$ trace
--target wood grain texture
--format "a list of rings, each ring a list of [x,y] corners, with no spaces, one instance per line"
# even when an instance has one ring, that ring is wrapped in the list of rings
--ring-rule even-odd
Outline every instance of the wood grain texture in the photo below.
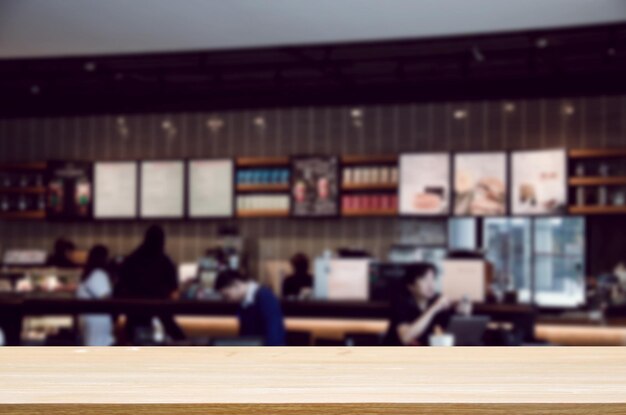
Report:
[[[565,415],[621,415],[625,414],[623,404],[582,404],[578,405],[564,404],[404,404],[318,404],[314,405],[270,404],[254,405],[250,404],[194,405],[98,405],[91,404],[69,405],[0,405],[0,414],[5,415],[172,415],[185,415],[380,415],[384,414],[403,415]]]
[[[3,348],[0,352],[0,402],[6,404],[318,404],[559,404],[620,404],[626,414],[626,348],[276,348]]]

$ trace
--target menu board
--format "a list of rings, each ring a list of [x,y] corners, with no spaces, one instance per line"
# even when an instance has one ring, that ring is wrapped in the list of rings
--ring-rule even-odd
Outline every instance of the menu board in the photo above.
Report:
[[[53,219],[90,219],[92,215],[93,184],[92,186],[92,164],[88,162],[58,161],[52,161],[48,163],[47,180],[47,217]]]
[[[520,151],[512,153],[512,185],[511,198],[512,214],[517,215],[537,215],[558,214],[565,210],[567,196],[566,179],[566,152],[562,150],[546,150],[542,151]]]
[[[233,213],[233,165],[232,160],[226,159],[220,160],[194,160],[189,162],[188,180],[189,186],[189,216],[193,218],[208,217],[230,217]]]
[[[135,162],[100,162],[95,164],[95,174],[94,186],[95,190],[94,207],[94,216],[101,219],[108,218],[135,218],[137,214],[137,166]]]
[[[400,184],[399,189],[400,197],[399,206],[401,215],[444,215],[449,213],[450,207],[450,157],[448,153],[417,153],[415,154],[403,154],[400,158]]]
[[[181,161],[150,161],[141,163],[141,189],[140,193],[141,197],[141,218],[182,218],[184,214],[184,163]]]
[[[492,153],[460,153],[455,155],[454,170],[454,211],[455,215],[478,216],[491,216],[504,215],[506,211],[507,191],[507,157],[505,152],[494,152]]]
[[[292,215],[298,217],[313,217],[336,216],[339,212],[338,167],[338,159],[334,157],[302,157],[293,159],[292,164],[292,187],[291,191],[292,203]]]

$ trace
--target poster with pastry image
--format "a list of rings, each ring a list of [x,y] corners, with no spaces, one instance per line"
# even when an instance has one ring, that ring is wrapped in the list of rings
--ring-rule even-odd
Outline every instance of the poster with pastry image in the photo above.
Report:
[[[558,150],[520,151],[512,153],[512,175],[511,206],[513,215],[541,215],[558,214],[564,212],[567,198],[566,177],[566,150]]]
[[[404,215],[447,215],[450,210],[450,157],[448,153],[416,153],[400,155],[400,178],[399,195],[400,213]]]
[[[454,214],[461,216],[497,216],[506,214],[507,188],[507,158],[505,152],[491,152],[489,153],[459,153],[455,155],[454,164]]]

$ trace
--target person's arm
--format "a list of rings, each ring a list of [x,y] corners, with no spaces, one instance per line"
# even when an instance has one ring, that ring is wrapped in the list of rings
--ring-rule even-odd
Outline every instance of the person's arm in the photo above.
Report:
[[[398,325],[397,330],[398,337],[403,345],[410,345],[415,339],[420,337],[428,327],[433,319],[436,317],[439,312],[448,308],[449,304],[448,300],[442,296],[416,320],[411,323],[406,323]]]
[[[285,332],[282,312],[280,304],[276,298],[270,293],[263,293],[259,299],[259,303],[265,330],[264,342],[266,346],[281,346],[285,345]]]

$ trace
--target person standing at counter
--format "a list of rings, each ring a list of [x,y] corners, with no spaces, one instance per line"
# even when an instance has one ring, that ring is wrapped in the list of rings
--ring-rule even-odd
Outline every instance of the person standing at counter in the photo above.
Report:
[[[143,243],[125,259],[120,268],[120,277],[118,291],[122,297],[138,299],[176,299],[178,290],[178,280],[175,264],[165,252],[165,234],[162,228],[156,224],[147,229]],[[152,316],[146,315],[127,315],[126,333],[129,340],[136,338],[137,330],[152,330]],[[161,315],[159,318],[167,334],[174,340],[180,340],[185,338],[184,334],[171,315]]]
[[[304,253],[297,253],[290,260],[293,271],[282,283],[282,296],[285,298],[296,298],[300,299],[312,297],[313,278],[309,272],[309,259]]]
[[[90,250],[84,270],[81,277],[81,282],[77,290],[77,297],[80,299],[87,299],[91,300],[104,299],[110,297],[112,293],[112,286],[107,269],[108,263],[108,249],[101,245],[96,245]],[[114,343],[113,328],[113,324],[111,316],[107,314],[86,314],[79,317],[79,326],[82,340],[84,345],[89,346],[109,346]]]
[[[63,238],[60,238],[55,241],[53,252],[48,257],[46,262],[47,266],[55,267],[60,268],[72,268],[77,266],[73,260],[70,257],[72,253],[75,249],[75,245],[70,241]]]
[[[231,270],[225,270],[218,275],[215,284],[215,291],[219,292],[222,297],[228,301],[241,303],[238,313],[239,325],[239,335],[243,337],[258,337],[263,339],[264,346],[285,346],[285,331],[281,306],[271,289],[260,285],[254,281],[250,281],[237,271]]]
[[[385,344],[394,346],[405,345],[429,345],[429,337],[438,329],[445,329],[453,313],[450,302],[445,296],[436,294],[436,267],[429,263],[415,263],[408,266],[403,282],[406,289],[392,304],[392,313],[388,331],[385,338]]]

